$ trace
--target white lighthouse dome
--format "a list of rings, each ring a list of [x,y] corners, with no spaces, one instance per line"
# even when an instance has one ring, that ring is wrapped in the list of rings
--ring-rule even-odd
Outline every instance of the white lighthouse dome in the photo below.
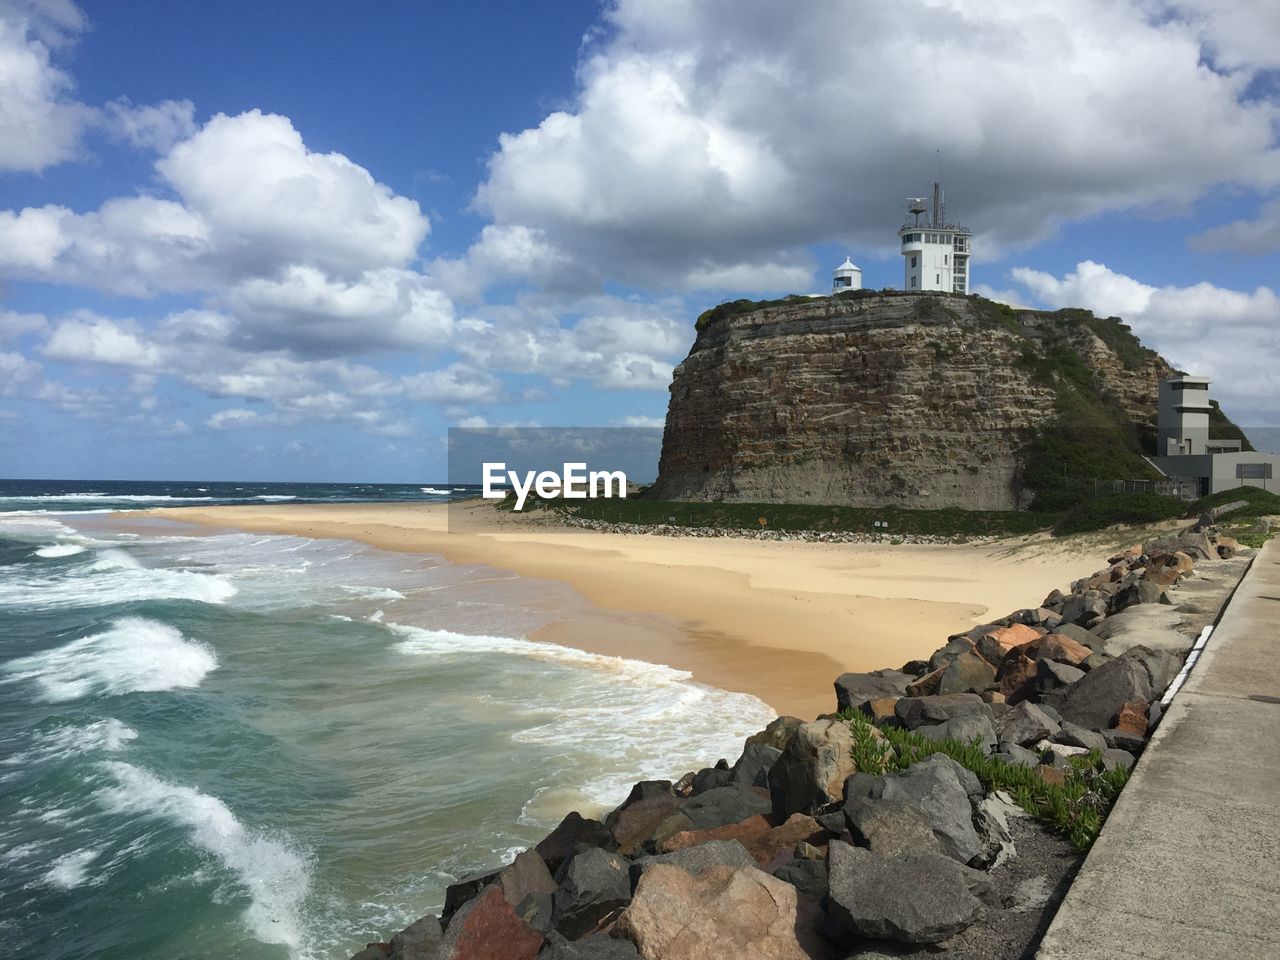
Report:
[[[861,289],[861,269],[853,263],[848,256],[845,260],[834,272],[832,293],[835,294],[849,290],[856,290]]]

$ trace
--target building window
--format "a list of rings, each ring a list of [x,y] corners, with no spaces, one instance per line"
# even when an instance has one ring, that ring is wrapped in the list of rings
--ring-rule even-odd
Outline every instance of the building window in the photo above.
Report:
[[[917,265],[918,257],[913,255],[910,259],[910,266],[914,269]]]
[[[1268,462],[1261,463],[1240,463],[1236,465],[1236,478],[1244,480],[1261,480],[1272,479],[1273,474],[1272,463]]]
[[[940,284],[940,274],[935,274],[935,284]]]
[[[949,265],[949,255],[945,254],[944,255],[944,265]]]
[[[1207,391],[1209,388],[1208,384],[1202,383],[1180,382],[1176,382],[1171,385],[1173,391],[1180,392],[1188,390],[1197,391]]]
[[[913,276],[911,279],[911,287],[913,288],[917,287],[917,278]]]

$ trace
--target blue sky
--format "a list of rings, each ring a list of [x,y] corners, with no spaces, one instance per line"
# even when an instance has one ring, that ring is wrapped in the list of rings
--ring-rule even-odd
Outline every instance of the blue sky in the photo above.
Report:
[[[0,477],[423,481],[441,477],[447,426],[660,424],[671,370],[689,349],[695,315],[721,299],[826,291],[833,267],[851,254],[870,288],[901,283],[896,237],[904,197],[926,193],[941,148],[949,212],[975,230],[976,289],[1021,305],[1086,307],[1123,318],[1174,363],[1217,378],[1216,393],[1240,423],[1280,424],[1278,330],[1280,7],[1257,0],[1023,2],[830,0],[795,9],[766,0],[620,0],[616,3],[216,3],[0,0]]]

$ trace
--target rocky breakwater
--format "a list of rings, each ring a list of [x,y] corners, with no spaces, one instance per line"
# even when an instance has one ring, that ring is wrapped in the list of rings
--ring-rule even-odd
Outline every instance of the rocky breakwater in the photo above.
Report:
[[[994,958],[1023,956],[1037,941],[1081,856],[1061,836],[1086,846],[1160,716],[1160,696],[1179,671],[1199,621],[1210,619],[1246,566],[1234,543],[1209,529],[1132,547],[1110,558],[1106,567],[1031,607],[949,638],[929,659],[871,673],[843,675],[834,683],[838,712],[809,722],[783,716],[747,740],[740,756],[679,778],[637,783],[622,804],[598,821],[571,812],[544,840],[501,868],[467,877],[449,887],[441,916],[423,917],[386,942],[372,943],[353,960],[626,960],[696,960],[737,957],[765,960],[850,960],[915,955]],[[1125,641],[1125,631],[1104,628],[1134,621],[1134,611],[1182,611],[1159,621],[1168,632],[1155,646]],[[1133,628],[1144,640],[1158,636],[1149,618]]]
[[[1015,509],[1027,506],[1036,492],[1024,480],[1030,445],[1036,438],[1060,438],[1062,425],[1086,421],[1100,439],[1102,423],[1115,434],[1098,441],[1113,454],[1100,460],[1122,478],[1148,476],[1134,437],[1154,434],[1156,383],[1171,372],[1166,362],[1140,344],[1118,320],[1101,320],[1083,311],[1015,312],[979,297],[863,291],[834,297],[716,308],[703,315],[692,350],[674,372],[658,479],[650,496],[664,500],[839,504],[922,508]]]

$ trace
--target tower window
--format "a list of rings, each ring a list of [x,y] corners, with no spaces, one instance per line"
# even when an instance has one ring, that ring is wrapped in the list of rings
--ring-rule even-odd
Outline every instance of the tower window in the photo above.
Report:
[[[917,278],[913,276],[911,279],[911,287],[915,288],[917,285]]]
[[[918,257],[913,255],[910,259],[910,266],[914,269],[917,265]]]

